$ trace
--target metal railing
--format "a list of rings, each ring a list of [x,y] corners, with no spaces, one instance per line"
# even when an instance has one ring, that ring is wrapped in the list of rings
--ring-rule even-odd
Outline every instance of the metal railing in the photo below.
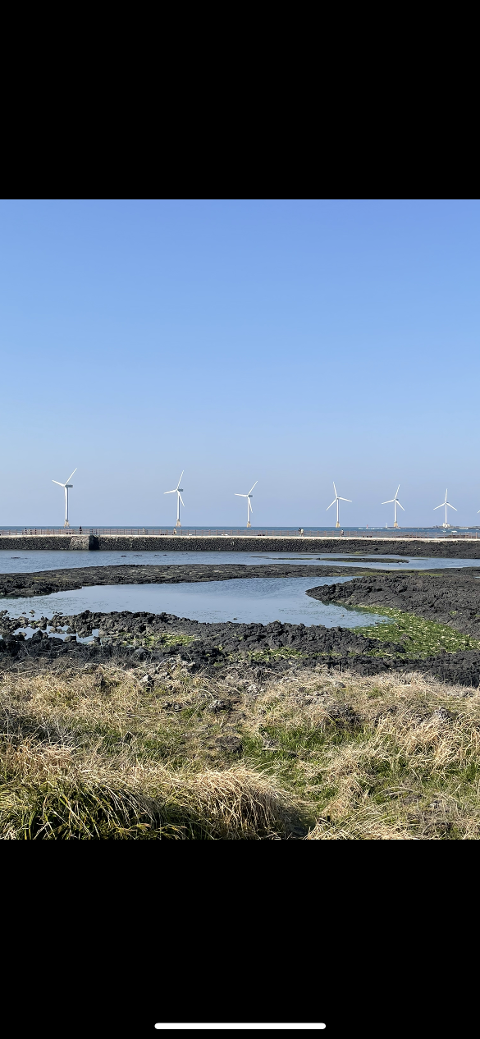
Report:
[[[168,536],[187,537],[194,536],[255,537],[315,537],[342,536],[340,531],[303,530],[272,528],[255,529],[239,528],[216,528],[128,527],[76,527],[62,528],[26,527],[20,528],[0,529],[0,537],[10,535],[23,536],[27,535],[86,536],[91,534],[99,536],[105,535],[116,536]]]
[[[251,537],[326,538],[345,539],[350,538],[395,539],[447,537],[453,536],[457,539],[478,539],[478,531],[474,528],[467,531],[451,533],[442,529],[420,528],[415,531],[388,528],[346,530],[309,528],[298,529],[286,528],[190,528],[154,527],[99,527],[32,527],[0,528],[0,537],[5,536],[46,535],[64,536],[68,537],[81,535],[140,536],[175,536],[179,538],[198,537]]]

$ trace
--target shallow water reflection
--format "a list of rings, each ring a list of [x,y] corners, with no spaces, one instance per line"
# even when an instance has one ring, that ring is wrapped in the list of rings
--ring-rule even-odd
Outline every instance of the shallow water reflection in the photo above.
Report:
[[[296,624],[353,627],[370,625],[374,622],[389,623],[388,618],[373,614],[366,614],[332,605],[325,605],[305,594],[306,590],[317,586],[343,582],[350,578],[306,578],[253,578],[235,579],[219,582],[143,585],[94,586],[72,591],[57,592],[50,595],[0,600],[0,607],[7,610],[10,616],[51,617],[54,613],[77,614],[87,610],[105,612],[127,610],[133,612],[170,613],[183,618],[214,623],[236,620],[241,623],[268,623],[275,620]]]
[[[31,573],[56,569],[71,569],[90,566],[146,565],[177,565],[208,564],[218,566],[224,564],[258,565],[264,563],[310,565],[343,565],[338,560],[340,551],[336,548],[334,553],[304,553],[216,552],[143,552],[81,551],[39,551],[33,550],[17,551],[0,549],[0,573]],[[380,559],[372,554],[368,559],[368,553],[361,553],[362,562],[356,560],[352,555],[345,554],[345,566],[397,571],[407,569],[440,569],[465,566],[480,567],[480,560],[443,558],[406,558],[399,562],[393,562],[399,555],[392,551],[392,563],[387,561],[387,553],[382,553],[384,558]]]

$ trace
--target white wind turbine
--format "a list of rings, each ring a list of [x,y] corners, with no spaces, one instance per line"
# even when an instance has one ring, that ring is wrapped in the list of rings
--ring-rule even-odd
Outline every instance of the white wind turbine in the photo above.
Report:
[[[346,501],[351,503],[351,500],[338,496],[335,485],[335,483],[333,483],[335,493],[335,497],[331,504],[328,506],[326,511],[336,503],[336,527],[338,528],[340,527],[339,518],[339,501],[341,500]]]
[[[394,503],[394,527],[396,528],[398,527],[397,518],[397,504],[404,512],[405,510],[404,508],[398,500],[398,493],[400,485],[399,485],[395,494],[394,499],[392,499],[382,503],[383,504]]]
[[[183,470],[181,475],[176,488],[170,491],[164,492],[166,494],[173,493],[177,493],[177,514],[176,527],[181,527],[180,516],[180,501],[185,508],[183,500],[181,497],[181,493],[184,489],[179,486],[184,472]]]
[[[64,527],[69,527],[68,512],[68,490],[74,486],[68,482],[77,470],[76,468],[71,474],[65,483],[62,483],[58,481],[53,480],[51,481],[64,488],[65,494],[65,518]]]
[[[450,525],[447,520],[447,513],[448,507],[453,508],[455,512],[457,509],[447,501],[447,488],[445,494],[445,498],[444,502],[439,505],[440,506],[435,507],[433,511],[436,511],[436,509],[444,507],[445,509],[445,520],[442,526],[445,528],[449,527]]]
[[[247,494],[240,494],[235,491],[235,496],[239,496],[247,498],[247,527],[251,527],[250,518],[250,513],[253,512],[250,499],[251,499],[253,490],[256,485],[257,485],[258,481],[256,481],[250,490]]]

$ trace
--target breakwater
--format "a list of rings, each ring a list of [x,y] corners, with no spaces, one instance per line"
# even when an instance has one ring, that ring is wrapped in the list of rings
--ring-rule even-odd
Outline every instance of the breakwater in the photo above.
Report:
[[[311,553],[317,555],[330,553],[350,555],[354,553],[388,555],[392,554],[410,557],[432,557],[480,559],[480,539],[462,537],[406,538],[389,536],[384,538],[338,536],[326,537],[300,537],[253,535],[242,536],[160,535],[76,535],[64,534],[42,535],[0,535],[0,549],[17,551],[30,550],[86,550],[154,552],[190,551],[205,552],[237,551],[242,552]]]

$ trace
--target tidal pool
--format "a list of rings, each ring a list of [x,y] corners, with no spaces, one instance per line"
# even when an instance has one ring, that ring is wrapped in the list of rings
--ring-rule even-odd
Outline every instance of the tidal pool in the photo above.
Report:
[[[0,608],[6,610],[10,616],[52,617],[55,612],[67,615],[77,614],[87,610],[94,612],[129,611],[133,612],[170,613],[182,618],[214,623],[237,621],[241,623],[267,623],[277,620],[283,623],[311,625],[339,626],[351,628],[379,623],[390,623],[390,619],[375,614],[359,612],[334,605],[326,605],[306,595],[306,590],[317,586],[343,582],[351,578],[326,577],[280,578],[248,578],[200,583],[94,586],[42,596],[0,599]]]
[[[159,552],[69,551],[30,550],[18,551],[1,548],[0,553],[0,573],[31,573],[59,569],[72,569],[89,566],[125,565],[129,564],[176,565],[208,564],[218,566],[224,564],[257,565],[263,563],[343,566],[343,560],[339,562],[338,548],[334,553],[310,553],[212,552],[177,551],[173,552]],[[480,560],[443,558],[406,558],[399,562],[393,562],[399,554],[392,552],[392,562],[388,561],[386,552],[380,560],[373,554],[367,559],[368,553],[361,553],[362,562],[345,553],[345,566],[352,567],[372,568],[387,571],[437,569],[467,566],[471,567],[480,566]]]

